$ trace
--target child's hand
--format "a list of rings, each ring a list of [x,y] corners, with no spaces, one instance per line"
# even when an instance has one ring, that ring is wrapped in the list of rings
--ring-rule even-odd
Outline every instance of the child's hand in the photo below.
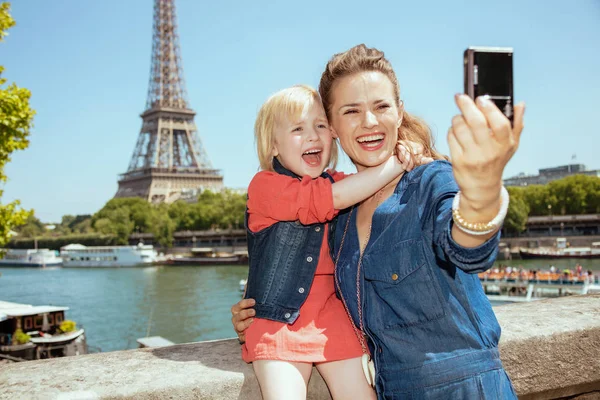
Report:
[[[397,142],[396,151],[396,155],[400,163],[406,171],[410,171],[416,166],[427,164],[433,161],[433,158],[429,157],[425,157],[423,154],[424,148],[422,144],[410,141],[405,140],[401,140]]]

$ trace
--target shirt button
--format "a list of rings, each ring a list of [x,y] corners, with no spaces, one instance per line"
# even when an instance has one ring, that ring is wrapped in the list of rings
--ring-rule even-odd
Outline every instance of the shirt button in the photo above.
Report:
[[[322,227],[316,227],[315,230],[316,232],[320,232],[321,228]]]
[[[291,314],[289,313],[285,313],[284,317],[287,319],[289,319],[291,316]]]
[[[398,275],[394,273],[391,277],[393,281],[396,281],[398,279]]]
[[[313,261],[313,258],[310,256],[309,255],[306,259],[306,261],[310,263],[311,262]]]
[[[298,290],[299,293],[304,293],[305,289],[302,287],[301,286]]]

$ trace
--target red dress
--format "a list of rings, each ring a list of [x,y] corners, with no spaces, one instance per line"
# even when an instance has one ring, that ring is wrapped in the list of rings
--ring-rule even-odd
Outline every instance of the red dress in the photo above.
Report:
[[[342,303],[336,296],[333,277],[334,265],[329,253],[327,232],[326,228],[313,283],[305,302],[301,307],[299,316],[293,324],[288,324],[256,317],[246,332],[246,341],[242,348],[242,358],[247,362],[258,360],[279,360],[297,362],[325,362],[359,357],[363,354],[361,347]],[[248,207],[249,219],[248,224],[251,231],[256,232],[281,221],[299,221],[303,224],[324,223],[333,219],[338,213],[333,207],[333,199],[331,183],[328,179],[320,178],[312,179],[308,176],[300,180],[273,172],[263,171],[256,174],[248,188]],[[343,173],[330,173],[336,181],[344,177]]]

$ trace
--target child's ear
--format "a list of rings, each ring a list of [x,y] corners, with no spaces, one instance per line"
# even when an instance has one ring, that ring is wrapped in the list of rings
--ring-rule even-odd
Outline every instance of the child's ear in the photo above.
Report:
[[[274,145],[271,152],[272,157],[275,158],[279,155],[279,153],[276,145]]]
[[[330,129],[332,136],[334,139],[338,139],[339,137],[337,133],[334,128],[331,127]]]

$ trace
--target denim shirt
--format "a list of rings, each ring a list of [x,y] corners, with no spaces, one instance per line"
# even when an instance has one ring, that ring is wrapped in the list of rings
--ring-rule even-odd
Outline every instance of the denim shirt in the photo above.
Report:
[[[457,381],[484,372],[502,368],[498,355],[497,347],[500,335],[500,327],[476,273],[486,270],[492,266],[498,251],[499,233],[477,248],[463,248],[451,238],[452,217],[451,206],[458,187],[453,177],[451,164],[445,161],[435,161],[405,174],[398,184],[393,194],[378,207],[373,215],[370,239],[365,249],[359,279],[362,316],[368,343],[376,368],[376,385],[379,398],[407,398],[425,388]],[[354,323],[359,326],[357,294],[357,268],[359,253],[355,208],[348,223],[349,209],[339,215],[333,235],[331,250],[335,260],[344,231],[347,225],[345,241],[335,271],[341,290],[338,294],[347,305]]]
[[[325,230],[325,224],[301,225],[299,221],[289,222],[278,222],[258,232],[252,232],[248,227],[248,212],[246,212],[245,222],[247,234],[249,261],[249,272],[246,291],[244,298],[253,298],[256,302],[255,309],[256,317],[268,319],[291,324],[295,322],[299,315],[300,308],[305,301],[310,290],[318,263]],[[300,179],[297,175],[283,167],[278,160],[274,158],[273,167],[277,173]],[[329,174],[324,173],[320,176],[334,181]]]

